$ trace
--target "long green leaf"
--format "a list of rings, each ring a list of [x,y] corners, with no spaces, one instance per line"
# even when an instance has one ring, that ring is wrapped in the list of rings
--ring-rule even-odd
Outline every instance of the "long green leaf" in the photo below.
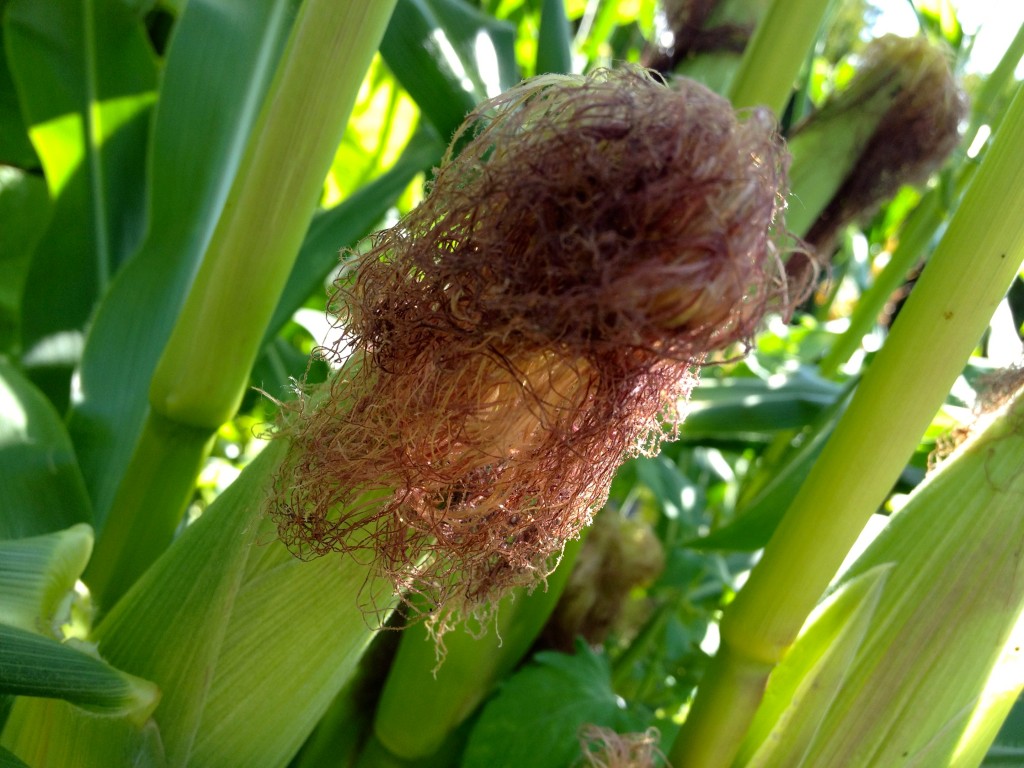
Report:
[[[16,89],[10,73],[5,52],[5,43],[0,35],[0,163],[23,169],[39,169],[39,162],[28,136],[27,130],[18,101]]]
[[[830,406],[821,411],[805,432],[801,434],[799,443],[789,449],[780,460],[767,468],[768,478],[740,508],[735,520],[705,536],[685,542],[685,546],[708,550],[716,549],[754,551],[764,547],[781,520],[789,504],[832,433],[837,422],[848,404],[852,388],[848,388],[846,392]]]
[[[115,270],[139,245],[145,226],[145,149],[156,82],[156,62],[140,21],[128,6],[116,0],[57,0],[41,3],[29,0],[12,0],[6,8],[5,29],[7,53],[32,141],[41,160],[54,204],[54,219],[36,250],[25,288],[22,323],[27,362],[38,368],[49,393],[62,406],[67,400],[67,377],[74,362],[54,342],[63,334],[79,334]],[[73,357],[75,347],[64,350]]]
[[[12,753],[0,746],[0,768],[29,768],[29,766]]]
[[[61,419],[45,396],[11,364],[0,358],[0,538],[17,538],[52,532],[92,518],[83,480],[72,446]]]
[[[23,289],[35,247],[47,227],[51,212],[50,201],[44,180],[35,175],[10,167],[0,167],[0,353],[14,354],[20,341],[20,324]]]
[[[140,723],[144,722],[158,703],[159,693],[155,685],[119,671],[92,655],[69,645],[16,627],[0,624],[0,691],[19,695],[62,699],[95,713],[110,715],[130,715]]]
[[[511,27],[488,16],[460,0],[399,0],[379,51],[396,77],[417,103],[426,117],[446,141],[477,103],[510,87],[515,81],[514,33]]]
[[[705,381],[692,395],[683,433],[687,440],[734,435],[750,438],[789,429],[802,428],[814,420],[822,410],[832,405],[841,392],[841,386],[816,378],[794,376],[780,382],[753,378]]]

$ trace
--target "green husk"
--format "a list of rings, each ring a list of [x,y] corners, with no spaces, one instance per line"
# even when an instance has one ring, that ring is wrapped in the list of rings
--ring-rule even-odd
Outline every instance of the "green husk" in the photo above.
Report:
[[[894,195],[902,185],[922,182],[945,161],[959,140],[959,125],[966,112],[966,100],[950,70],[948,52],[923,37],[909,38],[887,35],[871,42],[864,50],[855,77],[796,130],[788,142],[794,160],[790,170],[791,194],[786,223],[824,256],[828,256],[840,231],[851,221],[872,211],[881,201]]]
[[[739,763],[751,766],[808,766],[825,765],[872,766],[901,764],[959,766],[977,765],[1024,684],[1024,665],[1019,661],[1024,634],[1024,572],[1019,568],[1024,535],[1024,472],[1024,389],[1013,402],[985,420],[990,425],[963,446],[920,485],[874,543],[843,577],[837,589],[844,590],[879,568],[891,569],[872,621],[841,686],[829,696],[792,702],[788,723],[771,734],[776,747],[770,759]],[[768,706],[792,671],[789,659],[813,646],[813,623],[773,674],[765,695]],[[808,743],[791,744],[790,732],[808,717],[820,717],[821,725]]]
[[[805,751],[819,729],[829,704],[848,675],[853,661],[872,624],[892,564],[882,564],[847,583],[820,606],[797,641],[782,662],[773,672],[764,698],[735,763],[750,768],[772,765],[787,765]]]

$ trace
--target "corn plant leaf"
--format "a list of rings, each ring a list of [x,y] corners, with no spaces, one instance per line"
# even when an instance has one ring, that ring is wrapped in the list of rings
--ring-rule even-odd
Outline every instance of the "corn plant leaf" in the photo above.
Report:
[[[391,70],[441,136],[447,140],[477,103],[508,88],[517,80],[514,47],[514,31],[512,27],[485,14],[461,0],[400,0],[379,50]]]
[[[0,260],[0,352],[11,354],[19,340],[19,332],[23,289],[35,246],[46,228],[51,211],[50,202],[45,183],[40,177],[11,167],[0,167]]]
[[[420,126],[420,109],[398,82],[377,51],[372,60],[352,111],[341,142],[334,155],[325,183],[323,208],[332,208],[393,166]]]
[[[828,709],[829,704],[845,677],[870,625],[891,566],[878,566],[850,582],[832,596],[809,622],[801,637],[772,673],[761,705],[737,759],[737,765],[746,768],[798,765]]]
[[[60,418],[47,398],[10,363],[0,357],[0,538],[17,538],[38,535],[66,528],[76,523],[90,521],[91,513],[83,479],[71,443]]]
[[[80,372],[81,394],[70,414],[69,430],[76,445],[96,511],[97,529],[101,528],[138,437],[147,410],[149,384],[189,285],[215,226],[257,112],[290,29],[294,4],[288,0],[251,4],[232,0],[191,0],[177,23],[168,50],[150,146],[151,221],[149,233],[139,253],[122,271],[101,304],[87,340]]]
[[[4,50],[6,45],[0,35],[0,163],[23,169],[38,169],[39,162],[28,136],[27,130],[18,101],[15,86],[11,76]]]
[[[766,545],[810,468],[819,455],[846,407],[852,389],[848,391],[828,407],[820,411],[798,444],[789,450],[775,467],[764,483],[741,508],[735,520],[705,536],[688,540],[686,546],[704,550],[726,549],[754,551]]]
[[[30,768],[27,764],[22,761],[15,755],[2,747],[0,747],[0,768]]]
[[[787,429],[801,428],[812,422],[821,411],[834,403],[841,392],[841,386],[821,379],[804,376],[789,378],[782,382],[768,381],[758,378],[734,378],[726,380],[707,380],[693,391],[683,432],[686,439],[691,440],[728,435],[749,439]]]
[[[31,0],[13,0],[7,4],[4,31],[8,58],[29,133],[45,172],[54,210],[48,229],[35,249],[22,304],[22,328],[26,364],[38,370],[47,392],[62,407],[67,401],[68,378],[79,346],[54,343],[67,335],[79,335],[114,271],[136,248],[144,231],[146,197],[144,184],[145,148],[156,80],[156,61],[137,15],[118,0],[35,2]]]
[[[0,540],[0,623],[43,634],[54,629],[53,624],[59,620],[62,606],[88,561],[92,548],[92,531],[86,524],[78,524],[65,530],[33,537],[10,540]]]
[[[1024,701],[1018,700],[1013,707],[981,764],[985,768],[992,766],[1013,766],[1024,765]]]
[[[118,671],[97,657],[64,643],[15,627],[0,624],[0,691],[18,695],[63,699],[94,713],[109,715],[132,715],[141,723],[149,716],[159,700],[159,692],[153,684]]]
[[[580,643],[574,656],[547,651],[538,653],[533,662],[505,682],[497,695],[485,707],[470,736],[462,764],[464,768],[518,768],[529,765],[533,768],[564,768],[580,756],[578,733],[582,726],[592,724],[624,732],[643,731],[650,723],[641,713],[630,711],[612,689],[610,669],[606,659]]]

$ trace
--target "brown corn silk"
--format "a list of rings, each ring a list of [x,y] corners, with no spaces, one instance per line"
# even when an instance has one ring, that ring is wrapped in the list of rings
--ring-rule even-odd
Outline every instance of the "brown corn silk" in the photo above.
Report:
[[[658,748],[660,734],[657,729],[651,728],[641,733],[620,734],[611,729],[590,724],[582,728],[579,735],[583,762],[578,764],[583,768],[653,768],[664,763],[664,756]]]
[[[628,457],[651,452],[677,428],[699,366],[710,351],[748,340],[766,310],[788,306],[773,226],[783,200],[785,153],[768,113],[753,110],[739,119],[726,101],[692,81],[670,88],[636,67],[581,76],[541,76],[481,105],[460,127],[423,203],[395,226],[376,234],[336,284],[331,305],[340,339],[321,353],[339,368],[322,390],[306,393],[286,414],[280,430],[292,443],[269,507],[283,541],[301,558],[342,551],[364,559],[398,589],[459,612],[484,604],[511,586],[536,584],[549,572],[567,539],[575,537],[605,500],[615,468]]]

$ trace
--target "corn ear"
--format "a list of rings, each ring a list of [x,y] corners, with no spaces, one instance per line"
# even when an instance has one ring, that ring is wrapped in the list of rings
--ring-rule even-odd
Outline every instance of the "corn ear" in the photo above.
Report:
[[[818,715],[822,722],[809,745],[776,750],[768,761],[743,763],[752,766],[881,765],[978,766],[1024,683],[1021,649],[1024,639],[1024,571],[1020,567],[1024,535],[1024,394],[1018,393],[1015,401],[1003,409],[986,430],[964,446],[917,489],[909,501],[840,582],[843,590],[882,567],[892,567],[871,625],[843,683],[829,701],[794,701],[791,724]],[[768,684],[766,703],[784,689],[786,660]],[[789,654],[799,654],[816,630],[812,625]],[[786,742],[793,725],[783,723],[775,738]]]
[[[788,143],[794,159],[790,170],[791,192],[786,225],[824,252],[830,249],[840,229],[853,219],[873,209],[883,199],[894,194],[902,184],[921,182],[947,158],[959,139],[958,126],[965,113],[966,103],[949,68],[946,52],[923,37],[909,39],[887,34],[867,45],[862,62],[852,80],[794,132]]]

